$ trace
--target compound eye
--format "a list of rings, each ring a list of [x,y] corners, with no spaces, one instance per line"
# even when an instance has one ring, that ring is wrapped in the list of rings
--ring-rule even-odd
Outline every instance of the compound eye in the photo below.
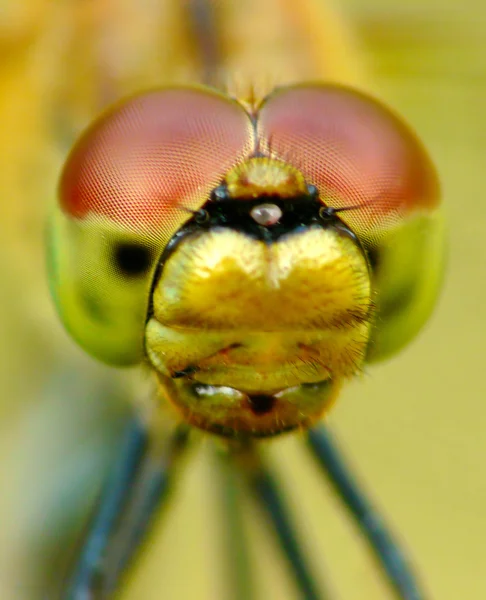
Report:
[[[410,128],[397,116],[375,99],[353,90],[333,85],[309,84],[283,88],[270,95],[263,103],[258,113],[258,132],[262,148],[272,156],[289,161],[303,173],[309,184],[317,186],[323,204],[337,209],[355,207],[340,214],[341,218],[361,237],[373,240],[411,214],[419,211],[432,212],[439,203],[439,188],[435,170],[424,148]]]
[[[142,360],[144,351],[143,339],[153,277],[166,244],[193,214],[198,212],[227,172],[253,151],[255,133],[249,116],[237,102],[215,91],[195,86],[162,89],[138,95],[118,104],[99,119],[83,134],[69,155],[61,177],[58,202],[51,218],[49,256],[51,288],[64,324],[76,340],[91,354],[111,364],[134,364]]]
[[[213,91],[195,87],[163,89],[136,96],[116,106],[95,123],[80,139],[67,160],[60,183],[60,206],[67,215],[80,219],[108,219],[128,231],[142,231],[164,241],[168,240],[188,217],[191,211],[198,210],[227,171],[253,149],[253,131],[249,117],[237,102]]]

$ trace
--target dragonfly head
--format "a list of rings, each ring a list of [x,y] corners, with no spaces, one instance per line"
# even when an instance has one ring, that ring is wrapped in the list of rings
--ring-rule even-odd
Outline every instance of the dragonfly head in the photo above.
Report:
[[[248,114],[243,105],[218,91],[199,86],[164,88],[137,95],[113,107],[86,130],[69,155],[60,180],[59,199],[51,215],[48,239],[48,259],[51,289],[62,320],[75,339],[94,357],[116,366],[148,363],[156,374],[162,394],[190,424],[219,434],[268,436],[309,425],[327,410],[343,381],[359,372],[364,362],[391,354],[415,336],[430,315],[438,293],[443,252],[437,177],[428,155],[412,131],[380,102],[357,91],[334,85],[308,83],[276,89]]]

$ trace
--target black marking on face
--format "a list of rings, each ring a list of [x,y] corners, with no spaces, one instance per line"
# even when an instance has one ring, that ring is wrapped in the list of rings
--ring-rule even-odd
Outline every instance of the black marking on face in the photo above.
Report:
[[[216,227],[227,227],[269,243],[276,241],[280,237],[297,229],[315,224],[319,224],[326,227],[338,225],[345,227],[343,223],[331,208],[323,211],[323,206],[315,186],[308,186],[308,193],[290,198],[284,198],[275,194],[265,194],[250,199],[232,198],[224,183],[213,190],[208,201],[196,215],[184,226],[183,230],[206,230]],[[261,219],[255,219],[255,213],[260,207],[271,206],[278,214],[278,218],[270,219],[267,224],[263,224]]]

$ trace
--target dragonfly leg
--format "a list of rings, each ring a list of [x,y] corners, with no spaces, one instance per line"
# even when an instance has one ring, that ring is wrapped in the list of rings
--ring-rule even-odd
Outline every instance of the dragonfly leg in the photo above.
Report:
[[[401,600],[425,600],[425,594],[420,590],[418,581],[412,572],[407,560],[398,543],[386,525],[383,518],[365,495],[345,462],[337,445],[329,431],[323,426],[317,426],[308,432],[308,443],[312,453],[323,472],[341,499],[370,545],[394,590],[397,598]]]
[[[285,556],[290,566],[301,596],[305,600],[329,600],[330,594],[321,589],[316,582],[306,558],[284,498],[273,475],[265,465],[261,456],[254,445],[249,445],[246,449],[246,455],[243,456],[239,466],[244,469],[251,489],[259,504],[269,518]]]
[[[84,542],[71,578],[62,596],[63,600],[90,600],[93,596],[93,590],[97,585],[101,572],[105,550],[117,518],[126,502],[127,495],[134,481],[139,464],[146,449],[148,440],[147,431],[141,422],[135,418],[130,423],[124,435],[118,458],[106,481],[93,519],[88,528],[88,533]]]
[[[223,554],[225,562],[223,567],[228,576],[228,596],[236,600],[250,600],[255,597],[254,586],[254,580],[248,544],[248,532],[244,522],[242,499],[243,488],[240,474],[235,468],[227,452],[218,451],[218,455],[221,465],[221,502],[224,521],[224,550]]]
[[[104,487],[100,500],[72,576],[62,596],[63,600],[107,600],[112,597],[121,576],[137,549],[157,508],[166,501],[170,487],[170,480],[174,465],[186,445],[188,434],[187,428],[177,428],[163,448],[154,448],[144,427],[138,420],[134,420],[127,431],[121,451]]]

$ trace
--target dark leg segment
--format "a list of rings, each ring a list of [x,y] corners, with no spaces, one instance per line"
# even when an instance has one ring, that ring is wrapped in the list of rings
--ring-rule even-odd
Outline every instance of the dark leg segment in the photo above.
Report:
[[[330,595],[323,590],[319,590],[318,586],[312,574],[299,541],[296,530],[292,522],[285,501],[273,476],[266,468],[261,458],[254,447],[250,447],[246,452],[251,452],[249,461],[247,455],[240,465],[246,468],[249,483],[259,503],[268,516],[280,543],[281,548],[290,565],[301,596],[303,600],[329,600]]]
[[[401,600],[425,600],[425,594],[419,589],[419,585],[401,549],[381,517],[361,490],[349,468],[345,463],[337,446],[328,430],[323,425],[310,430],[308,434],[308,442],[313,455],[326,476],[350,513],[367,540],[385,572],[395,592],[397,598]]]
[[[127,427],[117,461],[109,475],[102,491],[97,511],[89,527],[89,531],[77,561],[74,573],[63,595],[63,600],[91,600],[94,596],[93,590],[101,574],[102,563],[105,550],[113,530],[114,525],[125,504],[130,489],[136,476],[137,469],[147,446],[147,433],[144,426],[138,419],[134,419]]]
[[[255,597],[254,588],[254,579],[248,543],[248,531],[245,526],[242,502],[243,482],[240,474],[234,466],[233,462],[226,451],[219,451],[218,456],[221,467],[221,489],[222,521],[224,528],[222,568],[228,576],[228,590],[225,597],[235,600],[251,600]]]
[[[126,568],[130,566],[131,561],[147,533],[157,512],[168,500],[172,487],[172,475],[178,470],[180,459],[187,445],[189,430],[183,426],[175,431],[167,446],[149,455],[140,468],[140,472],[128,507],[118,530],[111,545],[110,558],[107,562],[104,590],[107,598],[114,592]]]
[[[187,431],[178,429],[165,447],[163,452],[158,452],[149,441],[146,429],[138,419],[134,419],[128,428],[117,460],[102,491],[100,500],[75,567],[74,573],[62,595],[62,600],[108,600],[129,560],[135,551],[155,510],[167,498],[168,486],[174,460],[180,453],[187,439]]]

